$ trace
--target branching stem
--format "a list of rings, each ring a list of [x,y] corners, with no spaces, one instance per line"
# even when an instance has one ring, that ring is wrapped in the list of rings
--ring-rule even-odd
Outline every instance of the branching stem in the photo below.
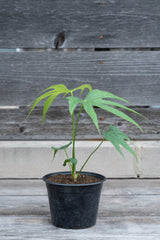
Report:
[[[77,179],[79,175],[87,163],[88,161],[91,157],[100,147],[104,141],[104,137],[101,142],[99,144],[94,150],[93,152],[92,150],[92,152],[88,157],[84,163],[76,176]]]

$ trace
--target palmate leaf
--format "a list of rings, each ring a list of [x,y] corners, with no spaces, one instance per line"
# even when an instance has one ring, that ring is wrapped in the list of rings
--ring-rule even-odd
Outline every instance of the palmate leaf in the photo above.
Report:
[[[47,90],[53,89],[57,91],[62,91],[67,93],[67,92],[69,93],[74,92],[78,90],[81,90],[81,95],[85,89],[89,89],[87,90],[92,91],[92,88],[90,84],[85,84],[81,85],[78,87],[70,90],[63,84],[57,84],[59,85],[55,85],[51,86],[41,92],[49,91]]]
[[[52,95],[54,91],[50,91],[48,92],[47,92],[43,94],[34,100],[33,103],[32,107],[27,116],[26,119],[30,116],[31,113],[40,101],[47,97],[48,97]]]
[[[59,85],[55,85],[51,86],[43,91],[41,92],[48,91],[49,92],[44,93],[34,100],[33,103],[32,107],[27,117],[28,118],[31,113],[40,101],[48,97],[48,98],[45,103],[44,105],[43,112],[43,121],[44,123],[45,116],[47,111],[51,104],[54,100],[59,94],[68,94],[69,92],[68,88],[65,85],[61,84],[57,84]],[[53,90],[49,91],[48,90],[52,89]]]
[[[70,97],[66,97],[67,101],[68,99],[69,107],[69,111],[71,115],[72,115],[75,109],[79,103],[83,103],[83,100],[77,97],[71,96]]]
[[[69,92],[69,89],[63,84],[56,84],[58,85],[53,85],[43,90],[41,93],[49,90],[52,89],[57,92],[65,92],[65,93]]]
[[[99,89],[95,89],[93,90],[87,94],[86,98],[87,100],[91,99],[90,100],[92,99],[92,101],[94,104],[98,102],[101,102],[101,99],[108,98],[115,99],[125,102],[129,104],[129,102],[128,101],[124,99],[109,92],[100,90]]]
[[[56,147],[51,146],[53,147],[50,147],[54,150],[53,159],[54,160],[56,153],[60,150],[66,150],[72,143],[73,142],[69,142],[69,143],[58,148]]]
[[[27,118],[29,117],[31,113],[40,101],[46,98],[48,98],[47,99],[44,104],[43,113],[43,122],[44,124],[45,117],[48,110],[50,106],[57,96],[61,94],[64,94],[65,97],[68,93],[69,94],[73,95],[73,91],[74,92],[78,90],[81,90],[81,95],[85,89],[88,89],[90,92],[92,89],[92,88],[90,84],[85,84],[81,85],[78,87],[70,90],[63,84],[56,84],[58,85],[53,85],[47,88],[40,93],[44,93],[34,100],[32,104],[33,104],[32,107],[27,116]]]
[[[146,117],[145,117],[141,114],[136,111],[121,104],[116,102],[103,100],[102,103],[102,104],[106,104],[109,105],[114,106],[125,109],[126,110],[130,111],[138,115],[147,119]]]
[[[79,103],[83,103],[83,100],[77,97],[71,96],[65,98],[68,100],[69,104],[69,111],[71,115],[72,115],[75,109]],[[76,88],[72,89],[74,90],[69,90],[73,93],[74,91],[81,90],[81,91],[80,93],[81,95],[86,88],[90,91],[88,92],[92,91],[92,88],[90,84],[84,84]]]
[[[98,121],[96,113],[93,107],[90,103],[86,102],[85,102],[81,99],[77,97],[70,96],[70,97],[65,98],[68,100],[69,106],[69,111],[71,115],[72,115],[75,109],[79,103],[83,104],[83,106],[88,115],[91,117],[99,132],[100,133],[98,125]]]
[[[95,125],[98,131],[100,132],[99,128],[98,123],[97,117],[95,115],[95,111],[93,111],[93,106],[95,106],[105,110],[112,113],[112,114],[116,115],[121,118],[135,125],[142,131],[142,128],[130,117],[121,111],[113,107],[110,107],[113,106],[118,107],[135,113],[139,115],[142,115],[135,111],[116,102],[103,100],[105,99],[103,98],[110,98],[118,100],[125,102],[129,104],[129,102],[124,99],[117,96],[113,94],[108,92],[95,89],[88,93],[84,101],[83,102],[83,106],[85,110],[91,118]],[[110,106],[108,106],[109,104]]]
[[[51,96],[48,97],[44,104],[43,113],[43,122],[44,124],[45,117],[48,109],[54,100],[60,93],[58,92],[53,93]]]
[[[142,131],[142,129],[133,119],[123,112],[118,109],[114,108],[116,107],[124,109],[132,112],[138,115],[143,116],[137,112],[136,111],[121,104],[113,101],[109,101],[102,98],[110,98],[118,100],[120,100],[129,104],[129,102],[124,99],[117,96],[111,93],[105,91],[97,90],[92,90],[92,91],[88,93],[85,99],[86,100],[79,99],[81,98],[71,96],[66,98],[68,100],[69,104],[69,109],[71,116],[79,103],[83,104],[84,109],[89,116],[90,116],[98,131],[100,133],[97,116],[95,110],[94,111],[94,106],[98,107],[112,113],[112,114],[116,115],[121,118],[135,125]]]
[[[90,116],[94,123],[99,133],[100,133],[99,127],[98,124],[98,120],[97,115],[91,103],[86,101],[86,102],[83,103],[83,106],[87,114]]]
[[[125,158],[121,150],[120,145],[130,152],[136,159],[137,160],[138,160],[136,155],[132,148],[127,144],[126,140],[130,142],[131,144],[131,142],[130,138],[116,127],[111,125],[109,126],[109,130],[108,132],[104,131],[103,130],[103,135],[105,139],[111,142],[124,158]]]
[[[80,85],[79,87],[73,89],[72,92],[79,90],[81,90],[80,95],[81,95],[86,88],[90,91],[92,91],[92,88],[90,84],[82,84],[84,85]]]
[[[49,96],[45,102],[43,110],[43,122],[44,124],[45,117],[48,109],[57,96],[61,94],[65,94],[65,95],[69,93],[69,90],[65,85],[61,84],[57,84],[59,85],[54,85],[50,87],[47,89],[45,90],[53,89],[54,89],[54,90],[51,96]]]

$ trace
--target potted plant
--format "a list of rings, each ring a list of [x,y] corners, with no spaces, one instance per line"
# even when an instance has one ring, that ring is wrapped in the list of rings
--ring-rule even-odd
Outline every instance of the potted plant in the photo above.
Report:
[[[54,100],[61,94],[63,94],[63,98],[67,100],[69,105],[69,110],[72,120],[72,141],[65,145],[59,148],[53,146],[52,148],[54,152],[53,157],[54,159],[57,151],[62,150],[65,152],[66,158],[64,159],[63,166],[68,165],[70,171],[58,173],[51,173],[44,176],[43,179],[46,183],[51,211],[52,222],[56,227],[77,229],[90,227],[94,225],[96,221],[98,206],[101,190],[103,183],[106,179],[105,177],[99,174],[88,172],[83,172],[84,167],[92,156],[99,148],[105,140],[110,141],[120,153],[124,157],[120,147],[120,145],[127,149],[137,160],[137,156],[126,140],[131,142],[128,136],[121,131],[115,126],[110,125],[108,130],[102,132],[102,140],[92,153],[88,156],[79,170],[76,170],[77,160],[75,144],[76,136],[79,120],[81,115],[82,109],[89,115],[98,131],[101,134],[98,123],[98,119],[94,107],[97,107],[109,112],[135,125],[142,131],[141,127],[130,117],[119,109],[130,111],[141,116],[143,116],[137,112],[121,103],[129,104],[128,101],[109,92],[96,89],[92,89],[91,85],[85,84],[70,90],[64,84],[57,84],[49,87],[42,92],[40,96],[33,101],[31,109],[27,117],[28,117],[36,106],[41,100],[46,99],[43,110],[43,124],[44,122],[47,111]],[[67,152],[67,148],[72,145],[72,154],[70,157]],[[75,108],[80,105],[78,116],[75,116]],[[84,90],[88,91],[85,97],[81,97]],[[75,96],[75,92],[77,92],[80,91],[80,97]]]

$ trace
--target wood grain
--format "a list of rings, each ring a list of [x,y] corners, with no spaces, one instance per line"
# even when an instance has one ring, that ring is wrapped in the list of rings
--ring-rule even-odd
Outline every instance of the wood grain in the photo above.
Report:
[[[0,48],[55,48],[57,43],[57,36],[60,44],[57,44],[63,48],[91,48],[144,47],[160,47],[160,20],[159,16],[160,10],[160,2],[157,0],[148,0],[142,1],[136,0],[132,1],[124,0],[109,0],[97,1],[83,0],[79,1],[71,0],[69,2],[64,0],[43,0],[37,3],[37,0],[19,1],[13,0],[10,2],[3,0],[1,0],[0,21],[0,27],[1,31],[0,40]],[[63,42],[60,33],[65,32],[65,41]]]
[[[54,51],[52,52],[40,52],[0,53],[0,106],[20,106],[27,105],[38,96],[39,93],[46,88],[51,85],[62,83],[67,85],[68,88],[73,88],[86,83],[90,83],[94,88],[109,91],[121,97],[125,98],[134,105],[138,106],[159,105],[160,99],[160,51],[153,52],[139,51],[141,52],[125,51],[95,52],[60,52]],[[60,97],[55,104],[60,106],[69,104]]]
[[[73,239],[78,240],[83,239],[90,240],[94,238],[101,240],[105,239],[110,240],[159,240],[160,232],[160,194],[158,188],[160,180],[131,180],[110,180],[104,184],[101,197],[98,216],[97,223],[94,227],[88,229],[78,230],[67,230],[54,227],[51,222],[47,197],[40,180],[6,180],[0,181],[0,187],[8,189],[3,196],[0,196],[0,237],[4,240],[27,240],[60,239],[58,240]],[[13,197],[13,190],[15,187],[15,194]],[[127,194],[129,189],[132,194]],[[37,195],[38,191],[40,195]]]
[[[29,111],[28,107],[21,107],[18,109],[0,109],[0,139],[3,140],[41,140],[71,140],[72,129],[71,118],[68,111],[65,107],[51,107],[48,112],[46,118],[45,123],[46,124],[42,125],[42,116],[43,108],[41,107],[36,108],[30,116],[28,120],[25,119]],[[138,112],[142,114],[146,117],[150,119],[148,122],[145,118],[135,116],[135,114],[131,114],[127,112],[125,112],[138,122],[143,129],[144,133],[140,131],[137,127],[111,114],[99,109],[95,109],[98,115],[99,125],[101,130],[107,130],[110,124],[115,124],[119,129],[123,131],[129,135],[131,139],[137,140],[141,140],[146,139],[151,140],[160,139],[160,135],[159,131],[160,127],[160,109],[140,108],[135,108]],[[83,111],[81,115],[77,133],[77,139],[82,140],[100,139],[100,137],[92,121],[84,111]],[[74,113],[78,114],[78,110]]]
[[[98,240],[134,240],[159,240],[160,231],[159,224],[160,218],[156,216],[148,217],[109,217],[102,220],[98,218],[96,226],[88,229],[78,230],[70,230],[60,229],[55,227],[51,224],[49,216],[38,216],[32,215],[28,216],[24,216],[1,216],[0,221],[0,233],[1,239],[6,240],[17,240],[18,236],[18,240],[47,240],[51,239],[62,240],[66,240],[66,238],[69,240],[82,240],[80,239],[92,240],[94,237]]]
[[[100,217],[104,218],[109,217],[113,217],[122,216],[120,217],[129,216],[160,216],[160,195],[149,195],[145,196],[141,195],[133,196],[135,195],[121,196],[105,196],[107,195],[101,197],[99,209],[99,213]],[[43,215],[50,215],[49,211],[48,200],[47,196],[9,196],[11,197],[5,196],[0,196],[0,215],[6,215],[4,216],[13,215],[38,215],[36,216]]]
[[[110,196],[102,193],[99,210],[99,214],[101,217],[132,216],[143,216],[141,215],[150,216],[160,216],[160,195],[147,195],[147,197],[144,195],[114,195]],[[47,196],[35,196],[37,195],[29,196],[24,196],[0,196],[0,214],[3,215],[49,215],[48,201]],[[152,202],[152,205],[148,208],[149,203]],[[107,185],[104,186],[107,188]]]
[[[142,196],[147,195],[160,195],[160,190],[159,186],[160,182],[160,179],[120,179],[122,180],[116,179],[107,179],[107,181],[103,183],[102,196],[104,197],[119,196],[142,195]],[[0,196],[46,196],[47,192],[45,184],[41,179],[22,179],[0,179]]]

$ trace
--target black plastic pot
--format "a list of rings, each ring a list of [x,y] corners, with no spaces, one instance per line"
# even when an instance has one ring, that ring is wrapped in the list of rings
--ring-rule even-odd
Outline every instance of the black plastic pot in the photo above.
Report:
[[[46,180],[49,176],[59,174],[59,173],[53,173],[45,175],[43,179],[46,183],[47,188],[51,214],[52,222],[54,226],[67,229],[79,229],[88,228],[96,224],[96,221],[100,196],[103,183],[106,179],[103,175],[98,174],[89,172],[83,172],[83,174],[91,175],[101,179],[99,182],[87,184],[61,184],[50,182]],[[62,174],[68,174],[71,172],[59,172]]]

